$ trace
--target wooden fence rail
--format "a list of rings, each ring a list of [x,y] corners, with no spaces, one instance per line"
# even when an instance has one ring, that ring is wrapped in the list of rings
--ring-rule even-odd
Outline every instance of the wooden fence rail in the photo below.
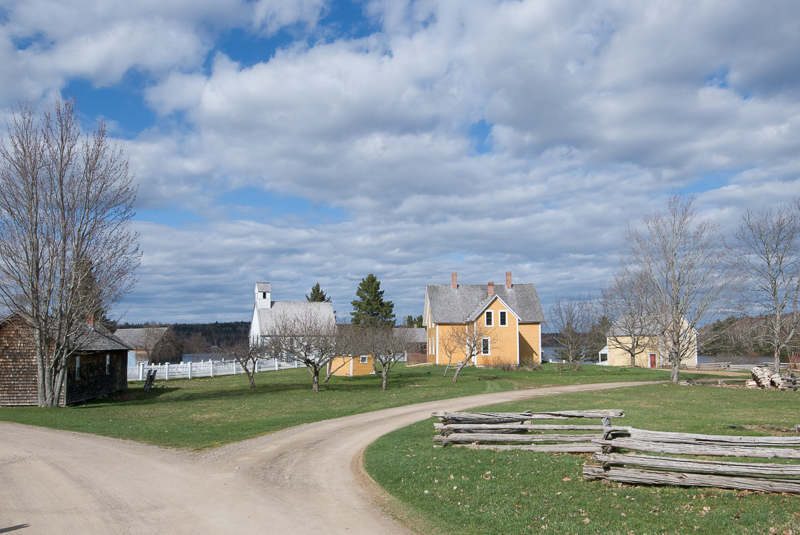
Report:
[[[756,491],[800,493],[800,466],[796,464],[776,464],[761,462],[718,461],[692,458],[698,456],[768,459],[800,459],[800,437],[766,437],[711,435],[659,432],[623,427],[611,427],[604,429],[602,438],[593,441],[603,450],[594,454],[593,459],[596,465],[585,464],[582,471],[586,480],[605,479],[618,482],[636,484],[714,487]],[[661,456],[613,453],[621,449],[661,454]],[[664,454],[691,456],[687,458],[663,457]]]
[[[579,453],[600,451],[600,447],[592,441],[603,437],[602,433],[562,433],[566,431],[591,431],[602,432],[605,426],[610,425],[610,419],[624,417],[623,410],[588,410],[586,411],[571,411],[503,413],[434,412],[432,416],[439,418],[440,422],[433,425],[438,434],[434,436],[434,441],[444,446],[449,444],[458,445],[473,449],[486,449],[501,450],[516,449],[532,451],[563,452]],[[586,418],[603,419],[604,425],[576,423],[573,419],[584,419]],[[547,424],[535,423],[542,420],[573,420],[564,424]]]

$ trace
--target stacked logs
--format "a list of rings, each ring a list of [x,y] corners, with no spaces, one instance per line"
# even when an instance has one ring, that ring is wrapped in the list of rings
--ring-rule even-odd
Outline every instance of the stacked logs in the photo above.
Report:
[[[610,418],[622,418],[625,414],[620,410],[587,410],[585,411],[571,411],[503,413],[434,412],[431,416],[438,417],[439,423],[433,424],[438,433],[433,439],[443,446],[451,444],[474,449],[508,450],[513,449],[533,451],[583,453],[600,451],[600,447],[591,441],[602,437],[600,433],[606,426],[610,426]],[[603,425],[577,423],[572,419],[585,419],[587,418],[602,419]],[[568,424],[541,424],[541,420],[571,420]],[[585,433],[593,430],[597,433]]]
[[[788,390],[797,391],[797,383],[793,373],[786,377],[781,377],[780,374],[772,372],[769,368],[762,366],[751,368],[751,374],[757,387],[764,389],[770,389],[773,385],[780,390]],[[747,386],[752,387],[751,381],[748,381]]]
[[[707,435],[648,431],[626,427],[609,427],[604,430],[602,438],[594,441],[603,451],[594,454],[593,460],[601,465],[583,465],[584,480],[604,479],[629,484],[640,484],[713,487],[770,492],[800,493],[800,464],[749,463],[703,460],[688,458],[663,457],[665,455],[706,456],[771,459],[800,459],[800,437],[766,437]],[[660,456],[613,453],[621,449],[658,454]]]

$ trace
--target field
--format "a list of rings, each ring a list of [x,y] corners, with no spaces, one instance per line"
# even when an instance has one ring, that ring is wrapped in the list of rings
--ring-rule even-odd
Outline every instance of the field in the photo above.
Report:
[[[800,534],[800,496],[778,495],[696,488],[634,486],[583,481],[582,466],[592,455],[479,451],[453,447],[433,448],[434,418],[384,436],[368,448],[364,459],[369,474],[396,499],[396,513],[427,534],[544,533],[755,533]],[[793,427],[800,422],[798,411],[800,393],[661,384],[652,386],[553,396],[526,402],[488,407],[494,411],[535,411],[604,408],[624,410],[626,415],[620,424],[648,429],[716,434],[781,434],[770,427],[759,427],[754,430],[733,429],[728,426],[764,426]]]
[[[131,382],[128,391],[122,394],[72,407],[46,409],[35,407],[0,408],[0,420],[89,433],[138,441],[160,446],[198,451],[258,436],[296,425],[413,403],[478,394],[554,385],[621,381],[666,380],[669,372],[649,370],[584,366],[581,372],[558,371],[555,366],[546,365],[539,371],[504,371],[492,369],[465,368],[457,384],[452,382],[452,370],[447,378],[442,378],[444,367],[430,366],[407,367],[400,365],[390,374],[387,392],[381,391],[380,379],[374,376],[348,377],[332,377],[329,383],[321,385],[321,393],[312,393],[309,373],[302,369],[256,374],[256,390],[249,390],[245,375],[185,380],[157,381],[154,390],[144,392],[142,382]]]

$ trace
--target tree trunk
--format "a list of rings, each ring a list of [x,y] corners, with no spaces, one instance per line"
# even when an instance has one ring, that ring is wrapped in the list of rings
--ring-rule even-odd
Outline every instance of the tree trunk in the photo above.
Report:
[[[680,360],[678,359],[672,359],[672,366],[670,380],[673,383],[677,383],[679,378],[679,374]]]
[[[382,390],[384,391],[386,390],[387,382],[388,371],[384,365],[384,367],[382,371]]]
[[[780,374],[780,346],[776,344],[774,354],[774,372]]]
[[[313,379],[312,380],[312,391],[315,392],[319,392],[319,370],[315,369],[313,373],[312,374]]]

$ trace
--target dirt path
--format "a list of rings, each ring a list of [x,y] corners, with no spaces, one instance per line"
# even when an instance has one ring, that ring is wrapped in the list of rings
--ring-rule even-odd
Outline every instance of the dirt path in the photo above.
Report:
[[[411,534],[374,505],[382,493],[361,468],[360,457],[364,448],[385,433],[430,417],[432,410],[461,410],[490,404],[562,393],[623,387],[651,383],[612,383],[545,388],[458,398],[384,410],[300,426],[199,454],[187,454],[131,442],[90,435],[12,424],[0,423],[0,533],[41,534],[148,534],[157,533],[184,534],[269,533],[278,534]]]

